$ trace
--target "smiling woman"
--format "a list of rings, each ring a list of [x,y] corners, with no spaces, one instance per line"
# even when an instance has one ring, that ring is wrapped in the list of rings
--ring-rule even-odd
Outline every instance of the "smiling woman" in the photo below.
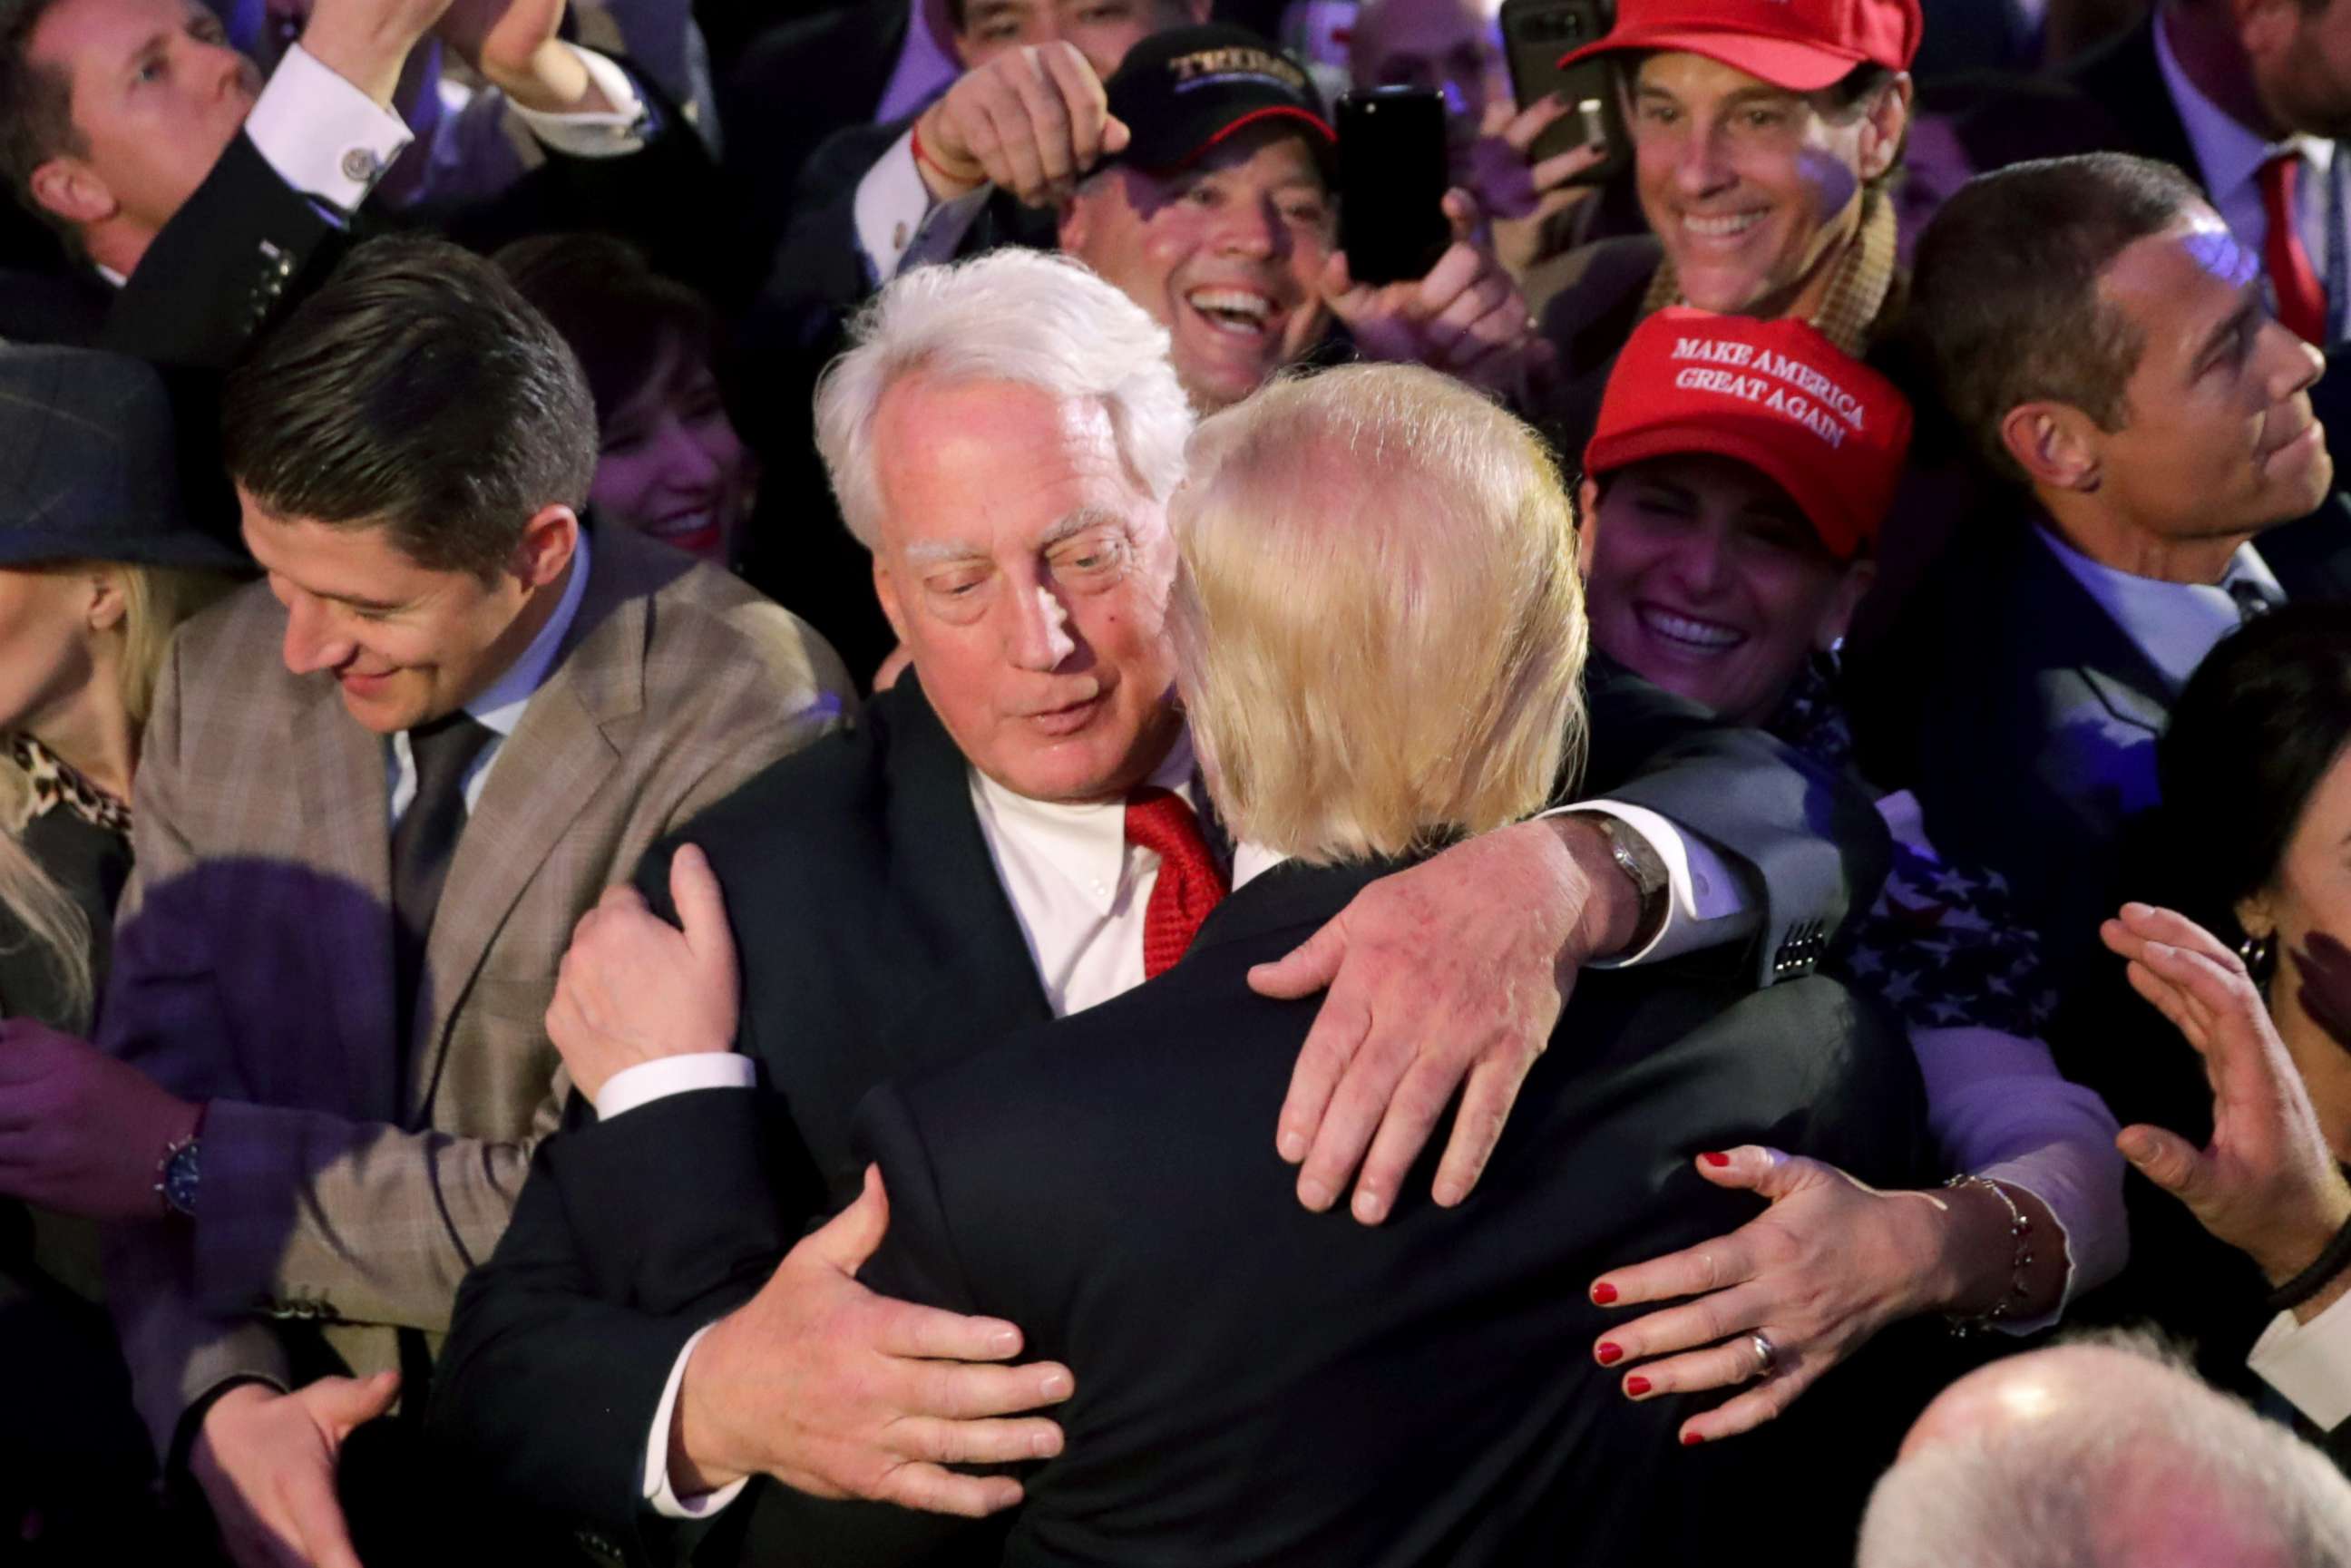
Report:
[[[522,295],[550,320],[581,361],[599,417],[600,454],[589,499],[598,514],[721,566],[734,567],[742,558],[755,486],[753,465],[722,401],[714,364],[714,336],[709,306],[690,288],[653,272],[637,249],[611,236],[580,234],[537,236],[507,246],[494,258]]]

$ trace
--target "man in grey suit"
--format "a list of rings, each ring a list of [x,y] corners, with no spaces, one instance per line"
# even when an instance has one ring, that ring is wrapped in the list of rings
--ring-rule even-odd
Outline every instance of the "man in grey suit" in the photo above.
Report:
[[[108,1283],[141,1406],[162,1455],[200,1484],[238,1562],[348,1563],[351,1545],[334,1487],[341,1439],[402,1396],[413,1408],[460,1278],[504,1230],[534,1143],[555,1126],[570,1087],[542,1026],[570,926],[656,838],[846,716],[852,688],[831,651],[785,612],[684,555],[579,517],[597,458],[596,423],[580,368],[559,337],[486,264],[444,244],[386,240],[362,247],[230,381],[224,427],[247,544],[269,577],[188,627],[162,675],[136,791],[138,873],[124,898],[99,1045],[169,1092],[133,1124],[159,1129],[157,1200],[113,1238]]]

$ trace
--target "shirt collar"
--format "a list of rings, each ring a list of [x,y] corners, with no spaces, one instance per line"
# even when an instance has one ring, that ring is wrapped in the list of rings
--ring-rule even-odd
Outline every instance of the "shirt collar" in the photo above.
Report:
[[[1244,841],[1236,844],[1230,883],[1236,892],[1249,882],[1287,862],[1293,857],[1253,841]]]
[[[465,711],[475,719],[504,738],[511,736],[531,697],[544,683],[578,612],[590,571],[590,549],[588,528],[580,528],[568,579],[553,614],[507,671],[466,706]]]
[[[2180,65],[2168,42],[2167,26],[2158,18],[2154,27],[2158,63],[2215,204],[2225,207],[2232,194],[2255,183],[2262,167],[2276,153],[2288,151],[2299,152],[2315,176],[2323,176],[2330,170],[2334,143],[2312,136],[2296,135],[2271,143],[2232,117],[2198,89]]]
[[[1043,801],[1019,795],[973,768],[974,788],[998,831],[1016,837],[1059,873],[1098,915],[1107,917],[1116,906],[1127,866],[1124,801],[1074,805]],[[1195,762],[1186,730],[1179,730],[1167,756],[1145,782],[1178,794],[1197,811],[1202,800],[1194,783]]]
[[[2134,575],[2097,562],[2074,549],[2047,526],[2036,524],[2036,532],[2059,560],[2157,669],[2175,691],[2183,686],[2216,644],[2242,623],[2242,616],[2226,585],[2238,580],[2252,581],[2272,603],[2283,602],[2286,597],[2273,573],[2251,544],[2239,547],[2218,585],[2174,583]]]

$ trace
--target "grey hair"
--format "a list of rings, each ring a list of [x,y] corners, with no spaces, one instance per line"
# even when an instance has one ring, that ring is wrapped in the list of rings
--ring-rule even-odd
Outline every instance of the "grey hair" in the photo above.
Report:
[[[1862,1528],[1856,1568],[2117,1568],[2148,1561],[2146,1531],[2164,1528],[2132,1506],[2158,1494],[2191,1500],[2240,1543],[2231,1561],[2307,1568],[2351,1568],[2351,1485],[2322,1452],[2235,1399],[2198,1381],[2181,1356],[2150,1333],[2108,1331],[2063,1342],[2128,1354],[2148,1363],[2146,1374],[2094,1407],[2081,1402],[2023,1424],[1936,1445],[1892,1467],[1873,1492]]]
[[[816,402],[817,443],[844,519],[853,535],[870,549],[875,548],[880,517],[880,480],[872,440],[877,411],[892,385],[917,372],[954,382],[998,382],[1032,387],[1067,402],[1095,402],[1108,414],[1123,458],[1144,491],[1164,503],[1180,484],[1194,415],[1170,361],[1170,336],[1125,294],[1073,260],[1008,247],[951,266],[924,267],[900,275],[860,314],[852,327],[852,348],[830,365],[819,382]]]

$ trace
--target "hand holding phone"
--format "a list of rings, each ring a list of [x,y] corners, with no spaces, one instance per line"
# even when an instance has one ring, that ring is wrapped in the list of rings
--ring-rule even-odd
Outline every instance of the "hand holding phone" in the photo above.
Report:
[[[1344,94],[1338,103],[1341,243],[1349,274],[1355,284],[1381,285],[1425,277],[1451,243],[1452,229],[1443,206],[1449,179],[1445,102],[1435,89],[1387,87]]]

